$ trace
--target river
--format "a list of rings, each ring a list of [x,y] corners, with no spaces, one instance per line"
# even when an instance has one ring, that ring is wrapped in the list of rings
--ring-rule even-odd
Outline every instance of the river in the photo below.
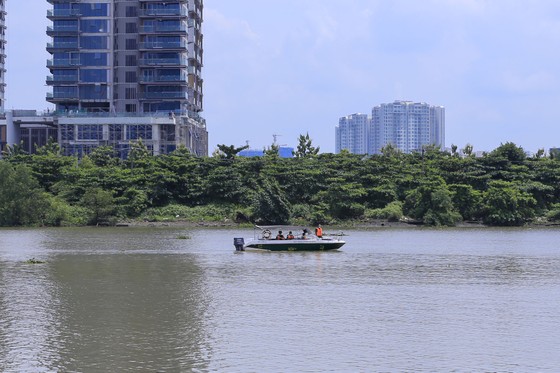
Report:
[[[338,252],[300,253],[234,252],[233,237],[254,235],[251,229],[129,228],[0,229],[0,371],[7,372],[556,372],[560,371],[560,230],[551,228],[515,229],[463,228],[458,229],[386,228],[345,231],[347,244]],[[26,264],[31,257],[46,263]]]

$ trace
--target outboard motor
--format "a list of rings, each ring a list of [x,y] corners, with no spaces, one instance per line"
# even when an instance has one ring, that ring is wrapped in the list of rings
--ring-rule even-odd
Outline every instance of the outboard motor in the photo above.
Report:
[[[236,251],[244,251],[244,238],[234,238],[234,245],[236,249]]]

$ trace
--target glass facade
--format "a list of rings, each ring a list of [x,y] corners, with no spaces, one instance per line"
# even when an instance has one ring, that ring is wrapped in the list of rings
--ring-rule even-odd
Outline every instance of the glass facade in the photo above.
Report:
[[[46,62],[51,75],[47,77],[47,83],[52,89],[46,100],[55,105],[55,113],[65,118],[81,118],[72,124],[60,124],[60,139],[65,153],[81,156],[88,153],[93,145],[109,144],[116,147],[122,157],[128,150],[129,143],[142,139],[149,148],[158,152],[168,152],[179,144],[190,146],[200,139],[204,142],[203,148],[196,144],[195,154],[207,155],[207,134],[204,120],[199,116],[202,109],[202,35],[201,31],[203,0],[175,0],[163,1],[141,0],[112,1],[102,0],[47,0],[52,6],[46,16],[53,24],[47,28],[47,35],[52,38],[46,49],[52,57]],[[115,117],[115,121],[92,121],[88,123],[83,117]],[[139,120],[136,124],[130,117],[158,117],[158,120]],[[191,131],[184,128],[192,125],[201,127]],[[189,135],[194,132],[199,134],[194,141]]]
[[[50,139],[57,141],[58,131],[54,128],[21,128],[20,131],[21,141],[23,145],[23,150],[30,154],[34,153],[36,149],[45,146]]]

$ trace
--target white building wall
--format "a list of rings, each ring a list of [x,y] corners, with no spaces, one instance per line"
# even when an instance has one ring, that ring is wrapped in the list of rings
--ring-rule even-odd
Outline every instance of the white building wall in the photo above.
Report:
[[[339,124],[335,130],[336,139],[335,147],[335,151],[338,155],[342,150],[347,150],[354,154],[367,154],[368,152],[370,136],[371,131],[370,126],[371,121],[367,114],[353,114],[339,119]]]
[[[377,154],[381,153],[382,148],[390,144],[402,151],[402,152],[409,153],[421,150],[423,146],[430,145],[434,145],[442,148],[445,144],[445,109],[440,106],[431,106],[426,103],[416,103],[408,101],[396,101],[392,103],[378,105],[372,109],[372,132],[375,138],[372,142],[373,146],[370,150],[370,154]]]

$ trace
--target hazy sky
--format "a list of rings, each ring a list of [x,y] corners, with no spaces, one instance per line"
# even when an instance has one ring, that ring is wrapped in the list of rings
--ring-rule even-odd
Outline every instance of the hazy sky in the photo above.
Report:
[[[358,112],[371,114],[371,108],[377,104],[401,100],[421,101],[446,107],[446,146],[471,143],[475,150],[491,150],[505,142],[511,141],[531,151],[560,145],[560,0],[205,0],[204,23],[204,66],[205,116],[208,125],[210,154],[219,143],[242,146],[248,140],[253,148],[262,148],[272,143],[274,134],[280,135],[278,143],[296,147],[299,134],[309,133],[316,145],[326,152],[334,152],[334,133],[339,117]],[[50,39],[46,35],[48,2],[44,0],[8,0],[8,42],[7,109],[46,109],[46,60],[50,57],[44,48]]]

